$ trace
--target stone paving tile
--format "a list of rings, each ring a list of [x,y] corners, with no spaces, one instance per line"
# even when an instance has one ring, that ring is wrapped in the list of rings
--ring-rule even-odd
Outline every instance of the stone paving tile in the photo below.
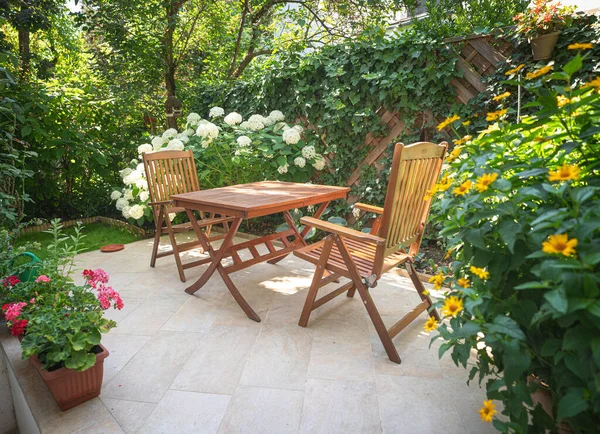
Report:
[[[107,408],[125,433],[132,433],[141,428],[155,408],[157,404],[141,402],[106,398],[101,398]]]

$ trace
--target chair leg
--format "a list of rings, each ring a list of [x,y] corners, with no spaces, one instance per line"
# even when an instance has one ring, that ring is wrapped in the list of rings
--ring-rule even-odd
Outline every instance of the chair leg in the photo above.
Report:
[[[357,268],[342,239],[336,236],[336,244],[352,277],[352,280],[362,299],[366,309],[390,360],[399,364],[401,360],[384,323],[366,287],[361,278]]]
[[[419,278],[412,262],[408,261],[406,264],[407,271],[422,301],[427,301],[430,308],[433,304],[429,296],[424,294],[425,288],[422,282]],[[430,309],[429,316],[433,317],[436,321],[440,322],[440,316],[436,309]]]
[[[353,298],[354,297],[356,290],[356,286],[354,285],[348,290],[347,297]]]
[[[333,236],[329,235],[325,240],[320,258],[316,268],[315,273],[310,288],[308,292],[298,325],[302,327],[306,327],[311,313],[313,309],[313,305],[315,301],[325,269],[325,266],[329,258],[331,249],[333,244]]]
[[[151,259],[150,266],[154,268],[155,267],[157,252],[158,254],[158,249],[160,242],[160,238],[162,234],[163,214],[162,207],[160,207],[159,215],[156,219],[156,230],[153,247]]]
[[[173,251],[180,278],[181,282],[185,282],[186,280],[183,267],[179,253],[179,250],[176,241],[172,226],[170,221],[167,216],[165,220]]]

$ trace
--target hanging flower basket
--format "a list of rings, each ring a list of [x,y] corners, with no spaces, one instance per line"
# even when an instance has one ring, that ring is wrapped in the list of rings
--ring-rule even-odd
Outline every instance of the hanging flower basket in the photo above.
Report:
[[[533,57],[533,60],[541,60],[548,59],[552,57],[552,53],[557,43],[561,31],[546,34],[535,38],[531,38],[530,41]]]

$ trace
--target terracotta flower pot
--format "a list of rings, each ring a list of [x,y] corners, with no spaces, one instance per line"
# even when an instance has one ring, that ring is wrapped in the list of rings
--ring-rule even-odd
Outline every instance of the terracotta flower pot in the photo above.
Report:
[[[538,404],[540,404],[544,411],[551,417],[553,417],[553,400],[551,394],[543,382],[533,376],[528,376],[528,384],[535,384],[539,386],[537,390],[530,395],[532,399],[534,407]],[[556,426],[557,430],[559,434],[572,434],[573,432],[570,427],[566,422],[562,422]]]
[[[95,397],[99,396],[101,389],[103,378],[103,366],[104,360],[109,354],[108,350],[100,344],[102,351],[96,355],[96,362],[92,368],[79,372],[64,367],[50,372],[42,368],[41,363],[36,355],[29,358],[38,371],[54,397],[60,409],[64,411],[69,409]]]
[[[556,45],[559,36],[561,31],[555,32],[543,35],[536,38],[530,39],[531,49],[532,47],[533,60],[540,60],[547,59],[551,58],[553,50]]]

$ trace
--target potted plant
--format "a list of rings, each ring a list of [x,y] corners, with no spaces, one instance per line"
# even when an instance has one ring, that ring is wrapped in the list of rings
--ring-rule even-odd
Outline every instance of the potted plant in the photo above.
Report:
[[[430,192],[437,198],[432,213],[454,260],[449,268],[440,267],[435,283],[437,288],[448,287],[438,305],[446,320],[441,323],[431,320],[425,325],[428,331],[438,330],[434,339],[443,339],[438,354],[449,353],[456,364],[466,367],[469,359],[476,361],[470,368],[469,378],[486,384],[487,398],[480,411],[481,418],[503,432],[537,433],[558,432],[596,433],[600,424],[600,209],[600,144],[597,126],[600,122],[600,79],[578,76],[585,58],[582,54],[587,45],[578,44],[580,53],[551,75],[548,67],[528,71],[520,83],[535,99],[526,105],[535,109],[516,124],[509,122],[515,111],[509,106],[487,114],[488,128],[465,140],[453,152],[443,180]],[[502,418],[494,417],[499,410],[493,400],[502,401]]]
[[[550,58],[553,50],[558,40],[561,29],[571,22],[575,8],[570,6],[563,7],[557,2],[551,2],[547,0],[535,0],[533,3],[525,12],[517,14],[514,18],[517,25],[517,32],[522,34],[529,39],[531,46],[534,60],[541,60]]]
[[[101,344],[101,334],[109,331],[116,323],[103,317],[104,310],[111,308],[122,309],[123,303],[118,293],[108,284],[109,276],[102,269],[82,271],[85,281],[83,285],[75,285],[70,278],[73,255],[78,248],[58,248],[64,238],[60,233],[60,225],[54,221],[55,244],[50,248],[55,254],[39,268],[45,272],[33,282],[21,282],[14,273],[3,278],[0,293],[1,309],[11,333],[21,340],[22,358],[29,358],[38,371],[56,400],[60,409],[64,411],[99,395],[103,376],[103,362],[109,353]],[[81,235],[79,230],[75,244]]]

